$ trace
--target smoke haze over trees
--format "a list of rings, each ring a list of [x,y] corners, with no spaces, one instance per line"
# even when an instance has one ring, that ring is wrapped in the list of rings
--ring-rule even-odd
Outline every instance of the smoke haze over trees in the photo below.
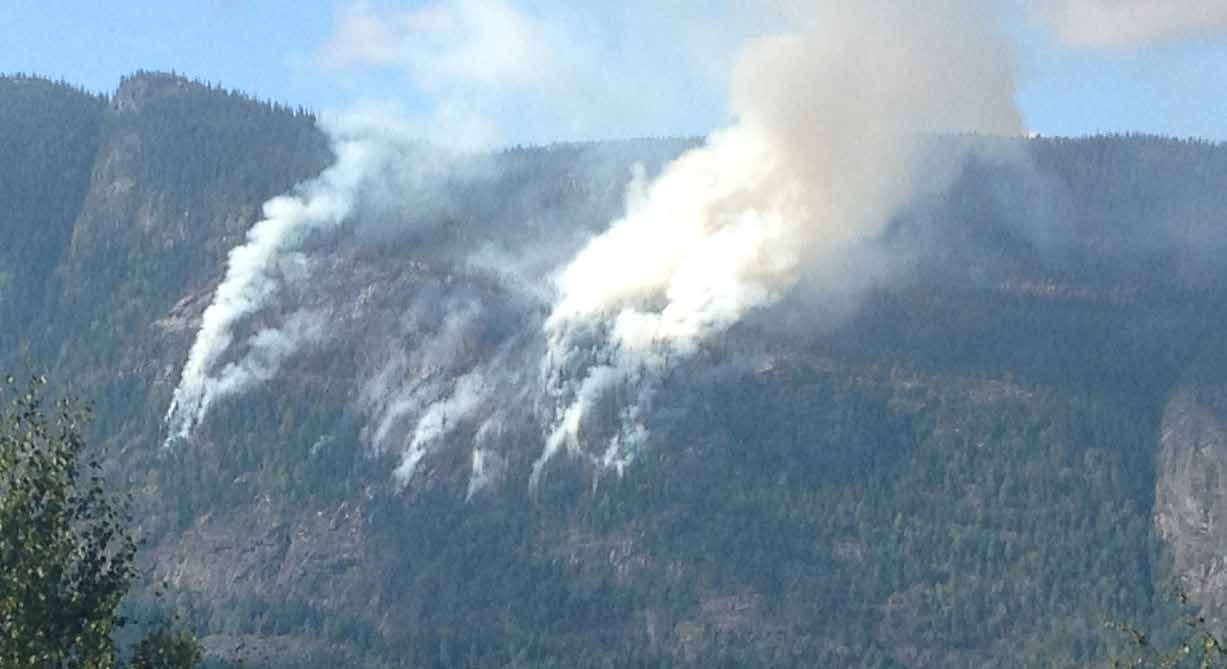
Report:
[[[174,440],[164,420],[206,311],[226,279],[228,258],[269,213],[263,203],[319,178],[341,155],[310,116],[164,74],[138,73],[106,99],[30,77],[0,79],[0,146],[19,159],[1,164],[0,367],[44,366],[98,402],[91,438],[112,446],[107,474],[139,491],[141,526],[150,539],[141,567],[170,586],[167,601],[137,594],[134,611],[179,610],[215,659],[254,653],[292,665],[501,666],[528,663],[831,666],[1080,666],[1107,655],[1101,620],[1163,618],[1170,585],[1202,564],[1154,520],[1175,512],[1157,493],[1195,473],[1157,464],[1161,440],[1190,408],[1172,398],[1205,397],[1198,425],[1214,425],[1214,390],[1221,384],[1227,151],[1215,144],[1134,135],[1035,140],[938,135],[916,154],[951,167],[945,187],[906,198],[873,229],[869,250],[893,264],[849,295],[820,290],[825,277],[801,271],[758,307],[668,358],[648,404],[625,378],[592,404],[580,429],[595,449],[558,452],[531,493],[528,482],[548,437],[554,400],[539,395],[556,272],[621,216],[675,157],[705,145],[694,139],[559,145],[460,155],[408,141],[356,188],[351,214],[335,226],[310,230],[263,270],[277,290],[229,324],[234,342],[214,369],[253,362],[267,377],[213,403],[187,439]],[[599,461],[635,405],[645,446],[618,476]],[[1207,482],[1182,502],[1212,506],[1216,489]],[[333,135],[361,136],[363,125],[333,126]],[[1163,440],[1166,450],[1211,442]],[[551,368],[580,379],[585,368]]]
[[[1144,135],[1028,139],[1018,108],[1013,57],[995,22],[1001,3],[781,2],[742,26],[720,11],[705,29],[729,39],[707,47],[643,25],[645,52],[617,57],[558,17],[513,3],[460,0],[398,10],[360,3],[339,14],[336,35],[314,58],[337,71],[397,69],[430,100],[407,114],[372,105],[321,117],[164,73],[136,72],[105,97],[29,76],[0,79],[0,293],[0,368],[44,367],[98,402],[92,438],[111,447],[105,474],[138,493],[140,528],[150,539],[139,566],[169,593],[135,592],[125,606],[145,617],[180,614],[214,663],[256,656],[280,666],[1084,666],[1108,657],[1104,618],[1150,623],[1171,618],[1170,588],[1184,587],[1217,625],[1227,594],[1217,574],[1227,533],[1213,520],[1227,510],[1225,385],[1227,146]],[[1030,15],[1081,49],[1128,49],[1222,31],[1219,3],[1040,2]],[[620,81],[622,59],[693,59],[694,88],[728,85],[729,118],[710,136],[493,148],[522,113],[533,136],[583,135],[598,127],[666,127],[688,92],[661,75]]]

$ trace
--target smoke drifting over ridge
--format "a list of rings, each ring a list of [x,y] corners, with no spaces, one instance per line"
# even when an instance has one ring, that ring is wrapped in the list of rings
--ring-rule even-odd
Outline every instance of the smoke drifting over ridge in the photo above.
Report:
[[[1009,60],[981,3],[946,1],[916,9],[910,2],[829,2],[788,8],[780,18],[787,27],[750,42],[735,62],[731,98],[737,120],[651,178],[639,169],[627,190],[625,214],[586,243],[550,242],[543,252],[540,237],[514,245],[474,245],[463,260],[487,273],[504,261],[511,276],[523,265],[539,269],[502,287],[516,299],[500,306],[477,294],[438,300],[446,315],[406,313],[398,345],[364,386],[357,404],[371,422],[363,435],[372,450],[399,454],[395,477],[403,485],[413,480],[424,460],[453,438],[473,447],[470,496],[507,473],[509,458],[500,436],[512,430],[540,435],[542,445],[529,481],[538,484],[551,459],[564,452],[585,458],[597,469],[623,470],[650,438],[645,421],[661,379],[672,367],[754,310],[768,306],[804,280],[806,289],[852,301],[875,283],[888,280],[899,262],[875,243],[900,208],[919,195],[941,192],[957,172],[958,158],[934,162],[922,152],[926,136],[945,132],[1020,133]],[[413,198],[396,201],[414,159],[404,127],[385,117],[370,123],[331,123],[337,164],[287,197],[271,199],[245,244],[232,251],[225,278],[208,308],[166,417],[171,439],[188,439],[216,400],[239,394],[272,377],[300,344],[325,338],[324,316],[310,310],[247,341],[233,362],[237,324],[278,303],[286,285],[308,279],[316,263],[304,246],[313,234],[360,219],[369,198],[411,212],[422,204]],[[519,331],[495,337],[482,354],[462,349],[492,319],[515,321]],[[617,404],[616,426],[603,425],[592,409]],[[306,267],[299,275],[283,267]]]

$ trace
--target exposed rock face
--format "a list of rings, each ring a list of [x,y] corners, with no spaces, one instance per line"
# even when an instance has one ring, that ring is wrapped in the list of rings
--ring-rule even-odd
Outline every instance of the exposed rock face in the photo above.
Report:
[[[1223,476],[1227,455],[1227,387],[1190,384],[1178,390],[1167,405],[1163,419],[1157,475],[1154,514],[1158,531],[1172,551],[1174,573],[1190,597],[1213,611],[1222,611],[1227,602],[1227,477]]]
[[[296,597],[315,607],[327,609],[334,600],[343,599],[343,588],[353,585],[352,570],[370,560],[362,509],[346,503],[287,521],[265,502],[239,516],[222,518],[204,517],[174,540],[158,546],[150,557],[157,577],[179,589],[215,598],[248,595],[267,597]]]

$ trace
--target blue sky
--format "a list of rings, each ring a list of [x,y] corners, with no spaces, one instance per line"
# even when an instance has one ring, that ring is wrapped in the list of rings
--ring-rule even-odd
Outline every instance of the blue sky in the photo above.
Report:
[[[701,134],[727,121],[726,78],[735,50],[729,46],[772,25],[771,3],[759,0],[674,0],[585,3],[538,0],[433,0],[429,2],[326,0],[114,0],[105,4],[74,0],[5,0],[0,6],[0,72],[26,72],[61,78],[95,90],[110,91],[121,76],[139,69],[173,70],[271,99],[325,111],[365,104],[392,105],[481,135],[484,130],[504,141],[536,141],[597,136]],[[1003,0],[999,27],[1014,49],[1018,102],[1028,128],[1050,136],[1129,130],[1227,140],[1227,33],[1217,22],[1202,29],[1181,24],[1159,36],[1135,32],[1154,25],[1124,26],[1107,37],[1090,35],[1075,20],[1093,21],[1095,8],[1107,0],[1037,0],[1064,18],[1047,23],[1022,8],[1022,0]],[[465,2],[485,8],[501,4],[530,18],[523,26],[517,16],[495,17],[524,34],[499,32],[493,40],[510,39],[509,50],[529,57],[507,62],[479,48],[488,38],[482,21],[466,23],[464,12],[426,12],[432,7]],[[531,58],[536,40],[564,45],[575,66],[560,75],[569,85],[532,81]],[[447,51],[458,15],[474,48]],[[1212,22],[1221,0],[1196,3],[1198,20]],[[433,22],[424,42],[414,32],[425,17]],[[550,88],[549,96],[521,94],[532,86]],[[487,68],[502,88],[493,88],[477,68]],[[1117,0],[1142,5],[1152,0]],[[396,42],[411,38],[416,47]]]

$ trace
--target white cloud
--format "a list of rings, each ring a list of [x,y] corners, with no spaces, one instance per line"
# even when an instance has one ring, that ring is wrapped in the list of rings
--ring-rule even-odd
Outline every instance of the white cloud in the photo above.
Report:
[[[503,142],[531,142],[670,134],[699,134],[727,121],[727,76],[739,45],[748,37],[760,34],[778,21],[758,10],[752,0],[634,0],[595,8],[551,0],[434,0],[411,7],[378,8],[359,0],[338,15],[332,36],[316,55],[316,62],[343,82],[370,69],[404,74],[408,87],[374,92],[376,97],[406,96],[427,109],[423,123],[445,137],[450,128],[479,128],[483,137],[494,131]]]
[[[1216,35],[1227,35],[1227,0],[1042,0],[1037,9],[1038,16],[1053,28],[1061,39],[1074,46],[1094,48],[1134,48],[1178,39]]]
[[[557,74],[558,61],[550,46],[554,40],[547,25],[535,17],[518,11],[504,0],[455,0],[430,4],[414,9],[377,10],[364,2],[356,3],[341,14],[335,33],[320,53],[324,64],[339,67],[362,66],[397,66],[407,68],[415,78],[433,88],[461,84],[516,86],[538,85]]]

